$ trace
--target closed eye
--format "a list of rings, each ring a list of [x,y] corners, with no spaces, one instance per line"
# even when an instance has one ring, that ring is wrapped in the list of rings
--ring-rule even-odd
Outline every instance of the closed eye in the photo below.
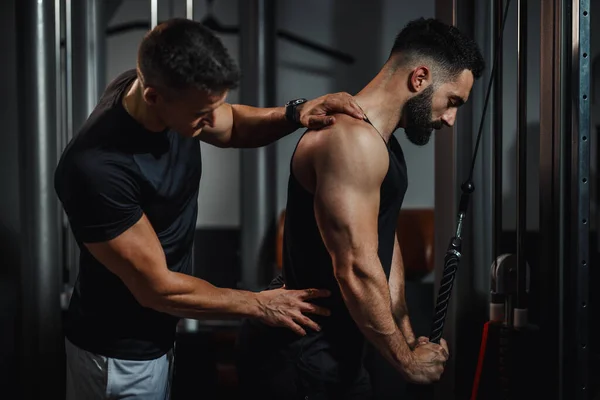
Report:
[[[465,103],[463,99],[459,97],[452,97],[449,102],[449,107],[457,108],[462,106]]]

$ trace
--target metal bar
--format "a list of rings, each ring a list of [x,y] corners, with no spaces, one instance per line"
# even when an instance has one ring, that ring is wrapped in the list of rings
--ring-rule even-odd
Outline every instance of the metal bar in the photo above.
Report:
[[[158,0],[150,0],[151,6],[151,29],[158,25],[158,13],[159,15],[158,8]]]
[[[590,86],[589,77],[590,27],[590,7],[589,0],[573,0],[572,9],[572,77],[576,80],[573,84],[572,109],[572,163],[571,167],[572,181],[572,203],[573,211],[572,216],[576,216],[572,221],[573,236],[574,240],[572,250],[572,266],[574,275],[575,290],[574,303],[571,309],[575,317],[576,344],[575,385],[573,392],[578,399],[588,399],[589,384],[588,380],[589,314],[588,308],[589,296],[589,288],[588,284],[589,276],[589,191],[590,166],[589,153],[590,114],[589,93]]]
[[[480,141],[480,154],[474,160],[473,182],[477,182],[470,204],[472,212],[468,218],[472,220],[473,232],[478,232],[473,237],[473,263],[479,267],[474,268],[473,285],[478,297],[489,299],[490,295],[490,268],[480,268],[485,265],[490,266],[493,260],[494,226],[494,146],[494,115],[495,105],[494,98],[490,92],[489,104],[487,108]],[[484,109],[485,101],[494,63],[497,38],[494,28],[495,10],[495,5],[493,1],[475,3],[476,20],[483,22],[473,26],[476,30],[474,38],[481,46],[487,67],[478,86],[474,87],[472,95],[473,107],[473,127],[479,127]],[[478,130],[473,128],[473,143],[476,143]],[[481,318],[487,321],[487,311],[482,308]],[[482,300],[481,304],[490,303]]]
[[[72,97],[73,89],[73,48],[72,9],[72,0],[66,0],[65,5],[65,39],[66,43],[65,66],[66,94],[66,120],[67,140],[65,144],[73,138],[73,101]]]
[[[194,0],[186,0],[186,18],[193,20],[194,18]]]
[[[571,49],[569,41],[564,40],[569,31],[569,14],[567,1],[556,0],[556,12],[555,23],[559,31],[555,36],[555,47],[559,53],[559,57],[555,57],[555,68],[557,72],[555,76],[556,86],[560,90],[560,94],[555,97],[555,108],[557,112],[554,116],[556,128],[560,134],[554,137],[554,161],[559,170],[555,175],[554,184],[558,194],[557,198],[559,199],[556,209],[558,217],[558,233],[557,237],[558,245],[559,313],[559,327],[558,331],[559,339],[559,375],[558,380],[560,400],[562,400],[566,384],[565,380],[567,368],[565,364],[566,356],[570,344],[566,340],[571,338],[567,333],[570,329],[565,329],[568,312],[565,306],[567,298],[565,290],[566,275],[565,271],[568,265],[568,239],[571,235],[568,223],[568,185],[567,168],[569,160],[567,151],[570,140],[568,136],[569,115],[567,111],[570,103],[568,97],[570,86],[570,72],[569,56]]]
[[[567,325],[570,321],[570,311],[567,306],[568,295],[567,286],[569,282],[568,275],[569,263],[569,239],[571,234],[568,216],[570,215],[570,196],[568,171],[570,167],[570,111],[571,70],[570,57],[571,52],[570,35],[570,6],[566,0],[556,0],[559,11],[555,22],[560,25],[560,35],[556,36],[556,47],[560,49],[561,61],[558,74],[560,94],[556,99],[556,108],[559,112],[560,118],[557,122],[561,135],[555,138],[554,160],[560,169],[556,181],[560,187],[559,196],[560,201],[558,225],[559,229],[558,245],[559,251],[559,286],[559,352],[562,357],[559,369],[559,393],[560,399],[570,400],[570,394],[565,395],[568,384],[567,374],[570,370],[568,364],[572,341],[571,329]]]
[[[457,352],[464,358],[473,360],[477,358],[479,351],[479,343],[474,343],[469,338],[470,332],[479,331],[484,321],[487,308],[483,301],[476,307],[469,306],[477,294],[473,284],[474,272],[476,268],[488,269],[489,265],[475,265],[474,252],[473,218],[472,209],[468,209],[462,227],[462,254],[459,269],[456,274],[453,297],[450,303],[454,302],[455,311],[454,320]],[[458,200],[462,197],[463,193],[461,186],[470,175],[474,148],[476,140],[478,124],[473,125],[473,102],[469,102],[462,107],[456,118],[455,130],[456,150],[457,151],[455,168],[456,172],[455,191]],[[479,0],[457,0],[456,26],[468,37],[474,37],[475,17],[475,4]],[[473,375],[475,371],[473,363],[473,369],[463,368],[458,363],[454,365],[455,371],[455,390],[454,395],[458,398],[466,398],[471,392]],[[480,190],[480,182],[473,182],[476,190]],[[460,206],[453,210],[455,215]],[[482,299],[487,299],[488,291]],[[436,395],[440,395],[440,391],[436,389]],[[445,239],[446,243],[451,236]],[[481,115],[477,119],[479,123]]]
[[[55,31],[54,36],[55,76],[55,81],[57,82],[56,99],[56,105],[62,104],[62,95],[61,90],[57,89],[61,86],[62,77],[61,70],[62,70],[61,47],[61,29],[62,23],[61,18],[62,0],[54,0],[55,17],[54,22]],[[62,118],[57,117],[57,122],[56,127],[59,138],[63,131],[63,123]],[[57,156],[59,156],[62,151],[61,146],[61,141],[57,139]],[[57,111],[57,116],[60,114],[58,109]]]
[[[439,291],[443,271],[448,239],[455,235],[456,223],[456,211],[458,207],[459,186],[457,182],[456,165],[457,160],[456,127],[444,127],[435,135],[434,146],[434,167],[435,171],[434,194],[434,218],[436,226],[434,241],[434,288],[433,293],[435,305],[435,297]],[[441,380],[434,389],[434,399],[446,398],[450,400],[454,399],[456,383],[456,361],[451,357],[446,364],[445,372]],[[435,18],[451,25],[456,25],[457,0],[435,0]],[[449,304],[444,333],[444,338],[451,348],[456,348],[457,339],[455,298]],[[457,278],[453,293],[460,291],[461,282]]]
[[[436,134],[434,145],[435,163],[435,191],[434,205],[436,226],[434,252],[435,264],[434,296],[439,292],[448,240],[456,234],[459,198],[462,194],[461,185],[469,176],[472,158],[473,141],[471,133],[473,129],[473,104],[469,102],[458,114],[456,124],[451,128],[445,128]],[[469,333],[480,329],[479,319],[484,317],[486,311],[485,307],[478,309],[468,306],[476,294],[473,284],[473,219],[468,216],[462,230],[464,252],[461,258],[461,268],[458,269],[453,291],[453,297],[449,304],[444,331],[444,336],[449,346],[466,359],[476,359],[478,350],[477,346],[468,341]],[[475,0],[435,0],[436,19],[457,27],[466,34],[472,37],[474,33]],[[469,395],[472,382],[472,372],[464,368],[457,368],[456,358],[449,358],[441,381],[434,385],[435,398],[443,399],[464,398]],[[480,303],[485,304],[485,296]],[[463,131],[468,134],[458,134]],[[479,183],[474,182],[476,188]]]
[[[103,14],[103,0],[80,0],[72,3],[72,37],[73,47],[72,51],[73,95],[73,127],[76,131],[81,127],[96,106],[105,85],[106,67],[105,20]]]
[[[518,38],[517,53],[518,62],[517,79],[518,96],[516,101],[518,119],[517,124],[517,157],[516,164],[517,170],[516,179],[517,188],[516,192],[517,200],[516,215],[517,219],[516,230],[517,279],[516,310],[526,310],[526,266],[525,243],[527,227],[527,136],[527,27],[527,0],[518,0],[518,19],[517,34]],[[521,326],[524,321],[520,320],[521,316],[526,316],[525,312],[515,312],[515,326]]]
[[[66,44],[65,61],[65,95],[66,109],[65,113],[66,129],[66,136],[62,146],[65,146],[74,137],[73,126],[73,37],[73,5],[71,0],[66,0],[65,5],[65,40]],[[73,234],[68,227],[69,223],[66,215],[63,211],[63,239],[65,242],[65,248],[67,268],[69,272],[69,285],[74,286],[77,278],[79,267],[79,249]]]
[[[56,156],[58,161],[62,152],[64,140],[65,126],[63,101],[64,97],[62,74],[62,56],[61,52],[62,20],[62,0],[54,0],[55,15],[54,26],[55,26],[54,47],[55,64],[56,100],[56,131],[57,135],[56,146]],[[57,256],[61,263],[61,282],[62,280],[65,265],[64,260],[65,260],[63,242],[64,244],[64,232],[62,223],[58,223],[56,227],[56,236],[58,240],[57,251]],[[62,221],[63,211],[61,204],[56,202],[57,221]]]
[[[494,96],[493,99],[493,114],[491,119],[493,122],[493,141],[494,145],[493,156],[494,160],[493,165],[493,211],[494,215],[493,234],[493,258],[494,262],[498,258],[503,228],[502,219],[503,191],[502,192],[503,173],[502,169],[503,159],[503,142],[502,138],[503,128],[503,116],[502,112],[503,98],[502,90],[503,80],[503,42],[499,44],[498,39],[501,35],[502,24],[504,16],[504,0],[495,0],[495,17],[493,22],[495,43],[494,50],[497,57],[497,71],[493,87]]]
[[[275,146],[270,146],[254,149],[241,149],[241,245],[242,285],[249,290],[256,290],[265,286],[272,273],[271,259],[274,255],[274,250],[270,244],[275,242],[267,237],[275,232],[276,214],[276,184],[275,165],[276,159]],[[276,101],[276,59],[275,55],[276,47],[275,0],[247,0],[240,3],[241,42],[240,47],[241,68],[244,72],[240,88],[240,98],[242,103],[261,107],[273,106]]]
[[[74,2],[68,1],[66,22],[67,26],[66,44],[67,52],[67,87],[68,105],[67,118],[69,125],[69,141],[81,127],[96,106],[106,83],[106,47],[104,5],[103,0],[79,0]],[[70,229],[65,229],[66,243],[69,267],[69,283],[74,286],[79,270],[79,260],[80,252],[74,237]]]
[[[58,222],[57,201],[52,188],[53,174],[57,159],[56,145],[57,135],[55,44],[54,39],[55,7],[54,0],[23,0],[16,2],[18,65],[19,94],[20,202],[21,232],[20,236],[22,263],[19,273],[20,277],[19,356],[21,383],[19,393],[22,398],[60,397],[62,386],[62,328],[60,301],[60,270],[57,250],[58,242],[56,233]]]
[[[562,49],[562,40],[563,30],[561,0],[541,1],[540,16],[540,58],[540,171],[539,175],[540,249],[540,264],[544,269],[544,279],[540,279],[539,302],[540,306],[539,323],[541,331],[540,340],[540,348],[553,348],[557,350],[548,353],[548,361],[541,365],[540,374],[546,377],[546,384],[540,390],[540,398],[552,398],[558,393],[562,399],[563,354],[562,339],[562,287],[560,277],[562,266],[561,248],[563,233],[561,223],[563,202],[562,197],[562,171],[561,162],[564,158],[563,133],[564,114],[562,110],[563,82],[562,78],[565,53]]]

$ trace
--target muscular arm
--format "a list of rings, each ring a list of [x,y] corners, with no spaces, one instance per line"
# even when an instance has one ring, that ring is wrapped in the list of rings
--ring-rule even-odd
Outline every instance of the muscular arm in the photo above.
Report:
[[[329,296],[325,291],[311,289],[300,291],[277,289],[255,293],[247,291],[219,288],[201,279],[171,271],[167,267],[165,256],[159,241],[148,219],[144,216],[130,228],[112,240],[85,244],[92,255],[110,271],[120,278],[142,306],[183,318],[201,319],[250,317],[257,318],[270,325],[286,327],[301,335],[307,334],[302,326],[317,330],[321,329],[316,323],[303,314],[303,312],[328,315],[328,311],[305,301],[313,298]]]
[[[96,153],[77,154],[59,164],[55,176],[55,188],[69,219],[72,230],[77,238],[103,266],[120,278],[141,305],[150,308],[177,316],[198,319],[221,317],[248,317],[257,318],[268,325],[286,327],[302,335],[306,333],[302,326],[318,330],[319,326],[303,313],[328,315],[328,311],[308,301],[312,299],[330,295],[327,291],[317,289],[291,290],[280,288],[256,293],[252,292],[218,288],[203,280],[169,270],[163,248],[149,220],[145,215],[141,206],[141,190],[136,167],[127,159],[121,159],[111,153]]]
[[[203,280],[168,270],[164,253],[153,228],[146,217],[142,216],[138,222],[116,238],[106,242],[94,243],[87,243],[86,246],[95,258],[124,282],[139,303],[143,306],[184,318],[201,319],[219,317],[258,317],[260,305],[256,293],[218,288]]]
[[[267,108],[259,108],[242,105],[233,105],[225,103],[215,110],[215,126],[211,128],[205,128],[200,136],[201,140],[219,147],[249,148],[265,146],[295,131],[298,127],[285,119],[285,107]]]
[[[397,325],[403,334],[407,342],[412,349],[416,343],[416,339],[410,321],[405,295],[405,285],[404,266],[401,251],[398,240],[397,233],[394,242],[394,246],[391,271],[389,281],[389,287],[391,298],[392,311]]]
[[[328,145],[319,146],[314,162],[316,177],[315,202],[315,215],[325,244],[332,258],[335,274],[344,300],[352,317],[365,336],[398,371],[403,372],[410,362],[412,354],[392,315],[390,292],[378,255],[378,218],[380,186],[388,167],[388,160],[380,138],[354,132],[345,132],[343,140],[338,140],[340,135],[331,135]]]
[[[215,110],[215,125],[210,128],[205,128],[199,137],[201,140],[219,147],[253,148],[267,145],[297,130],[298,126],[288,121],[285,116],[285,107],[260,108],[243,105],[233,105],[225,103]],[[335,118],[326,114],[343,113],[362,119],[363,115],[362,111],[349,94],[345,93],[337,93],[319,97],[302,104],[298,108],[300,122],[304,127],[319,128],[335,123]]]

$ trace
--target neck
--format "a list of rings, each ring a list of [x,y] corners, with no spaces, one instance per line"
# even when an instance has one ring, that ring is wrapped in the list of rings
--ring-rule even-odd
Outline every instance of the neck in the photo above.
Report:
[[[143,86],[137,77],[136,79],[132,84],[123,98],[122,102],[125,109],[133,118],[148,130],[152,132],[161,132],[167,129],[165,125],[155,113],[152,113],[149,106],[144,99],[143,94]]]
[[[409,98],[409,94],[399,80],[403,79],[402,74],[392,73],[388,69],[384,68],[372,81],[355,96],[355,99],[361,107],[369,120],[384,138],[387,142],[395,130],[399,127],[402,117],[402,112],[404,105]]]

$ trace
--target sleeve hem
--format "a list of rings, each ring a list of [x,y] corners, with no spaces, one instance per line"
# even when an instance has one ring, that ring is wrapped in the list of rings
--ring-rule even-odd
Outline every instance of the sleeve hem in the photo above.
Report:
[[[94,243],[110,241],[116,238],[133,226],[141,219],[143,212],[139,207],[131,216],[117,225],[109,229],[103,228],[90,228],[78,231],[81,242],[86,243]]]

